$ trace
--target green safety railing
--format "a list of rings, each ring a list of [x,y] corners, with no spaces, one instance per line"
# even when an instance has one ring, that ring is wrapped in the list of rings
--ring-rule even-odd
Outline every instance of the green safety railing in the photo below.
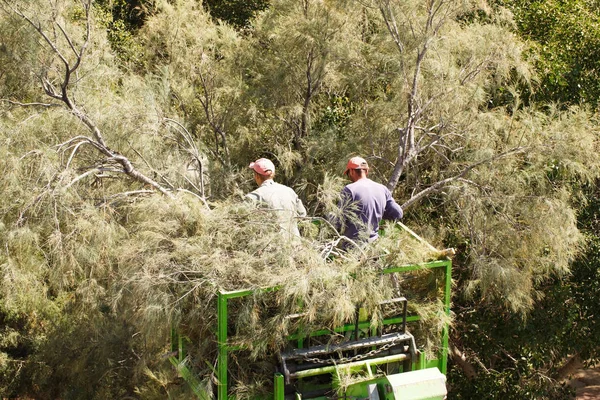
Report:
[[[228,301],[256,294],[256,290],[238,290],[236,291],[220,291],[217,296],[218,308],[218,326],[217,339],[218,349],[217,382],[217,400],[228,400],[228,358],[229,352],[238,350],[240,348],[228,345]],[[383,274],[399,273],[427,269],[444,269],[444,291],[443,295],[444,309],[445,315],[450,316],[451,288],[451,272],[452,264],[451,260],[440,260],[419,264],[394,267],[383,270]],[[447,323],[443,326],[440,350],[437,358],[427,361],[421,356],[422,361],[417,365],[418,369],[436,367],[445,375],[447,371],[449,328]],[[277,373],[274,378],[274,399],[283,399],[284,385],[283,376]],[[347,324],[336,328],[335,332],[342,333],[356,329],[356,324]],[[397,324],[402,322],[402,317],[383,319],[383,325]],[[308,335],[312,337],[327,335],[332,332],[328,330],[314,331]],[[406,318],[407,323],[421,320],[418,315],[413,315]],[[367,321],[359,323],[359,329],[368,329],[371,323]],[[363,365],[375,365],[373,360],[356,363]],[[279,288],[268,288],[259,290],[265,292],[275,291]],[[315,373],[329,372],[326,367],[314,372]],[[291,336],[289,340],[301,340],[300,337]],[[382,360],[383,364],[394,360],[390,360]]]
[[[228,360],[230,352],[240,350],[239,346],[231,346],[228,342],[228,311],[229,301],[253,295],[259,292],[264,293],[278,291],[278,287],[253,290],[219,291],[217,295],[217,336],[218,356],[216,373],[217,381],[217,400],[227,400],[233,397],[228,395]],[[443,293],[444,313],[450,317],[451,291],[451,279],[452,261],[448,259],[388,268],[382,271],[382,274],[403,273],[419,270],[430,269],[442,269],[444,274]],[[172,339],[172,352],[177,356],[171,356],[170,361],[177,369],[180,375],[191,387],[196,396],[200,399],[208,399],[209,396],[201,386],[199,381],[186,364],[185,353],[185,340],[178,335],[177,331],[173,328]],[[441,337],[441,345],[436,358],[429,360],[424,357],[420,357],[418,363],[413,365],[418,369],[436,367],[445,375],[447,371],[449,331],[449,323],[443,325]],[[274,399],[283,400],[285,388],[284,377],[281,373],[274,373]],[[382,357],[379,361],[370,360],[355,362],[356,366],[366,366],[369,371],[371,366],[380,362],[385,363],[400,361],[393,358]],[[437,250],[407,227],[398,221],[397,225],[426,245],[433,251]],[[383,325],[398,324],[404,321],[403,316],[383,319]],[[344,333],[356,329],[356,324],[347,324],[334,329],[338,333]],[[331,334],[331,330],[317,330],[309,333],[308,337],[317,337]],[[328,367],[318,368],[307,374],[320,374],[334,371],[335,367]],[[303,346],[303,340],[307,335],[291,335],[288,340],[296,340],[299,348]],[[358,328],[362,330],[370,328],[370,321],[358,322]],[[420,317],[416,315],[411,315],[406,317],[405,321],[409,323],[419,321]]]

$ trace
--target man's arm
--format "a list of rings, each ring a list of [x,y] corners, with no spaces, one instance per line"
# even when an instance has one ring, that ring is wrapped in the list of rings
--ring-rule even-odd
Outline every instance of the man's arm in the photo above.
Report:
[[[383,219],[388,220],[400,220],[403,216],[403,211],[401,207],[396,203],[392,196],[390,191],[386,189],[386,204],[383,216]]]
[[[307,212],[300,198],[298,196],[296,199],[296,211],[299,217],[304,217],[307,215]]]
[[[261,198],[260,197],[257,193],[253,192],[250,192],[244,196],[245,200],[246,200],[258,203],[261,202]]]

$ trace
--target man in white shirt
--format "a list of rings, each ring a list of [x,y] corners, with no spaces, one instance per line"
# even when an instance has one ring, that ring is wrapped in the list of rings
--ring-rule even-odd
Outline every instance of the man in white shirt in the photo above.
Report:
[[[254,171],[254,177],[255,181],[259,187],[255,190],[247,194],[246,197],[256,202],[264,205],[269,209],[277,212],[282,232],[288,232],[296,236],[300,236],[296,220],[296,217],[303,217],[307,215],[306,210],[301,201],[293,189],[284,185],[275,182],[273,179],[275,175],[275,165],[268,159],[262,158],[250,163],[249,167]]]

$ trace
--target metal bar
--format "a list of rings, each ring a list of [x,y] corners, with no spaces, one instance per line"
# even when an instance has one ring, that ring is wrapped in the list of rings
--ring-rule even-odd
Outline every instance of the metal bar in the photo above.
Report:
[[[421,352],[419,355],[418,365],[418,369],[425,369],[427,363],[426,356],[425,354]]]
[[[220,292],[217,297],[218,307],[217,313],[218,323],[217,341],[218,347],[217,386],[217,400],[227,400],[227,375],[228,371],[227,326],[227,310],[228,294]]]
[[[409,355],[405,354],[398,354],[369,360],[352,362],[351,363],[343,364],[344,369],[345,368],[365,367],[368,365],[378,365],[385,364],[402,361],[409,359]],[[291,377],[299,379],[304,378],[335,372],[337,368],[341,367],[336,365],[332,365],[318,368],[300,371],[290,374]]]
[[[401,266],[393,267],[386,269],[381,272],[384,274],[388,274],[396,272],[406,272],[415,270],[430,269],[442,267],[445,267],[448,261],[444,260],[439,260],[418,264],[413,264]]]
[[[404,224],[396,220],[396,224],[400,225],[401,227],[416,239],[427,246],[430,250],[435,251],[440,251],[437,249],[428,242],[422,238]]]
[[[451,297],[452,275],[452,265],[451,261],[446,261],[445,279],[444,304],[446,316],[450,317]],[[442,364],[440,370],[444,375],[447,373],[448,347],[449,345],[449,324],[445,323],[442,332],[442,347],[441,362]]]
[[[228,348],[227,339],[227,321],[228,299],[239,298],[262,292],[276,292],[280,287],[265,288],[229,291],[220,291],[218,295],[218,362],[217,375],[218,383],[217,400],[227,400],[228,351],[233,349]],[[451,290],[451,260],[439,260],[426,263],[400,266],[386,269],[381,273],[386,274],[444,267],[446,276],[444,294],[445,311],[448,316],[450,312]],[[447,370],[449,327],[446,323],[442,333],[442,347],[440,363],[440,371],[445,374]],[[403,310],[403,317],[388,318],[383,321],[384,325],[402,323],[405,332],[407,322],[419,321],[420,317],[415,315],[404,318],[405,314]],[[390,357],[399,362],[404,355],[400,354],[383,358],[375,362],[368,360],[372,364],[388,363]],[[351,331],[356,328],[356,324],[348,324],[333,330],[338,333]],[[308,337],[331,335],[331,330],[320,330],[311,332]],[[328,366],[316,370],[326,371],[315,373],[315,375],[333,371],[336,366]],[[299,348],[304,338],[299,335],[291,335],[289,340],[299,340]],[[370,321],[358,324],[360,329],[366,329],[370,328]],[[355,366],[364,365],[366,362],[357,362],[344,365]],[[311,376],[308,371],[300,371],[298,376]]]
[[[198,399],[203,400],[208,400],[211,398],[204,389],[201,382],[195,374],[186,366],[185,361],[181,361],[174,357],[169,357],[169,360],[176,369],[178,373],[188,384]]]
[[[284,387],[284,376],[280,373],[275,373],[274,378],[274,400],[284,400],[284,394],[285,396]]]
[[[394,298],[382,301],[378,303],[380,306],[383,305],[391,304],[401,302],[405,302],[408,300],[404,297],[397,297],[399,298]]]
[[[418,264],[412,264],[388,268],[382,271],[383,274],[387,274],[397,272],[404,272],[421,269],[426,269],[443,267],[447,266],[449,261],[443,260],[434,261]],[[250,289],[227,291],[219,291],[219,294],[229,299],[244,297],[257,293],[278,291],[280,289],[279,285],[274,287]]]
[[[359,322],[360,316],[360,310],[359,306],[356,306],[355,309],[355,323],[354,336],[354,340],[359,340],[359,330],[360,320]]]
[[[402,332],[404,333],[406,332],[407,314],[407,301],[408,300],[404,299],[403,303],[403,307],[402,326]]]
[[[355,328],[354,324],[348,324],[332,330],[337,333],[342,333],[346,332],[351,331]],[[330,330],[317,330],[309,333],[309,337],[316,337],[320,336],[331,335],[332,331]],[[401,323],[403,321],[402,317],[395,317],[393,318],[385,319],[382,323],[385,325]],[[415,315],[411,316],[407,316],[406,322],[416,322],[421,320],[420,316]],[[359,329],[366,329],[370,327],[370,320],[359,324]],[[289,340],[297,340],[300,335],[295,334],[288,337]]]
[[[273,287],[265,288],[248,289],[231,291],[219,291],[219,294],[229,299],[243,297],[258,293],[267,293],[277,291],[281,288],[278,286]]]
[[[376,346],[381,346],[396,342],[399,344],[405,341],[409,341],[414,340],[411,334],[402,333],[386,334],[382,337],[370,338],[364,338],[360,340],[334,345],[322,345],[307,349],[294,349],[290,352],[282,355],[283,359],[289,360],[313,356],[325,355],[345,351],[356,350]]]

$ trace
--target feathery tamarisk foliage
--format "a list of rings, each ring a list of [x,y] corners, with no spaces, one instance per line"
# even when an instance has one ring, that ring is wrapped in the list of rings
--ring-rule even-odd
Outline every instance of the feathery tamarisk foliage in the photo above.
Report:
[[[214,23],[196,1],[159,1],[135,36],[136,64],[115,55],[91,1],[0,1],[0,210],[0,316],[4,327],[0,334],[1,395],[43,398],[118,398],[136,394],[146,399],[187,396],[165,358],[170,323],[177,323],[194,344],[189,355],[205,382],[210,382],[214,357],[214,296],[218,289],[281,286],[273,297],[258,296],[235,310],[240,334],[235,339],[249,350],[239,362],[236,390],[243,397],[259,389],[265,377],[242,368],[262,352],[276,352],[287,334],[296,329],[281,318],[303,300],[307,327],[328,327],[352,319],[358,302],[370,306],[393,289],[376,274],[384,263],[420,262],[433,256],[402,237],[384,237],[376,247],[325,263],[329,243],[339,239],[335,232],[303,222],[304,238],[297,244],[283,242],[267,212],[244,205],[239,195],[252,187],[250,175],[239,172],[260,155],[276,161],[279,180],[295,185],[313,214],[322,216],[334,208],[347,156],[358,153],[369,159],[372,179],[387,182],[406,209],[410,224],[435,243],[460,248],[455,277],[457,299],[469,306],[465,313],[526,316],[540,301],[545,281],[564,278],[582,243],[573,204],[580,182],[593,183],[599,172],[597,120],[586,109],[542,106],[523,107],[517,89],[536,78],[522,56],[526,47],[511,31],[511,14],[470,2],[422,1],[337,2],[278,0],[256,17],[242,35],[226,25]],[[419,298],[419,290],[433,290],[419,271],[401,288]],[[469,327],[454,333],[457,354],[472,354],[461,336]],[[415,309],[425,317],[438,313],[419,304]],[[477,363],[484,374],[495,359]],[[436,318],[424,318],[431,330],[435,334]],[[500,105],[497,93],[510,93]],[[507,351],[503,361],[519,360]],[[468,19],[473,12],[486,18]],[[426,345],[427,331],[419,339]]]

